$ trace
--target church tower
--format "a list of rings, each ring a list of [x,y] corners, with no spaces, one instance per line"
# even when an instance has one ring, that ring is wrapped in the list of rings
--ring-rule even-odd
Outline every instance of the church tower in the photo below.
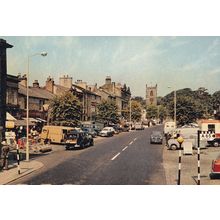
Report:
[[[152,105],[156,106],[157,104],[157,83],[156,86],[153,87],[153,86],[148,87],[146,83],[146,104],[147,106]]]

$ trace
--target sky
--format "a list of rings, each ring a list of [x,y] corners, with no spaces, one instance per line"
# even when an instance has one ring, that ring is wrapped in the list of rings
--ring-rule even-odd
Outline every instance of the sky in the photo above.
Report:
[[[90,85],[97,83],[99,87],[104,84],[106,76],[111,76],[113,82],[125,84],[131,88],[132,96],[141,96],[145,97],[145,92],[146,84],[150,86],[158,85],[158,95],[163,96],[172,91],[172,89],[190,88],[194,90],[203,87],[207,88],[210,93],[220,90],[220,37],[139,37],[131,36],[133,37],[88,37],[25,37],[5,36],[1,37],[14,46],[13,48],[7,50],[7,66],[8,74],[16,75],[26,73],[27,69],[28,56],[37,53],[45,51],[49,54],[45,57],[35,56],[30,59],[30,83],[37,79],[43,87],[48,76],[52,76],[57,84],[59,77],[65,74],[73,77],[74,82],[79,79],[85,81]]]

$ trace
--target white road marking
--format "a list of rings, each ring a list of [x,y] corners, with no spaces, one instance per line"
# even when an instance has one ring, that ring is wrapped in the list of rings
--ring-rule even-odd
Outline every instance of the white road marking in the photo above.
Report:
[[[129,146],[127,146],[123,148],[122,151],[126,150],[128,147]]]
[[[116,159],[120,154],[119,152],[118,154],[117,154],[111,159],[112,161]]]
[[[129,144],[129,145],[133,144],[133,142],[132,140]]]
[[[136,138],[133,140],[136,141],[138,139]]]

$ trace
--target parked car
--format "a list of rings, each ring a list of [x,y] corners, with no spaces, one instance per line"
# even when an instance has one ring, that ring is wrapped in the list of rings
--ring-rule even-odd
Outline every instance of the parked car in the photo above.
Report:
[[[216,138],[208,140],[207,139],[208,146],[219,147],[220,147],[220,138]]]
[[[105,137],[110,137],[114,135],[115,133],[115,131],[113,127],[104,127],[100,133],[100,136]]]
[[[161,132],[157,131],[153,131],[150,137],[150,143],[153,144],[162,144],[163,140],[163,136]]]
[[[122,131],[125,132],[129,132],[130,128],[128,124],[126,124],[122,127]]]
[[[74,131],[69,132],[66,137],[66,150],[72,149],[78,147],[85,148],[83,147],[93,146],[94,144],[93,137],[88,133],[87,132],[74,130]]]
[[[144,126],[143,126],[142,122],[138,122],[136,123],[135,124],[135,130],[144,130]]]
[[[220,155],[218,155],[218,157],[214,160],[212,162],[211,172],[209,176],[210,176],[210,179],[219,178],[220,178]]]
[[[122,132],[122,127],[121,129],[120,125],[114,125],[113,128],[115,130],[115,134],[120,134],[118,133]]]
[[[82,130],[86,132],[94,138],[97,136],[97,131],[96,133],[95,129],[87,127],[84,127]]]

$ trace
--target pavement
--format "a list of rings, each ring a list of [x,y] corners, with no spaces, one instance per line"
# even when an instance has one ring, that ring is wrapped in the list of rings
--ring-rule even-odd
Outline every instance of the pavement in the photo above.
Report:
[[[209,172],[210,174],[211,168],[212,160],[216,159],[216,158],[220,153],[220,148],[216,147],[207,147],[209,148],[204,148],[200,150],[200,184],[203,185],[219,185],[220,183],[220,179],[215,179],[211,180],[209,177]],[[197,179],[198,171],[198,159],[197,150],[195,150],[197,149],[193,150],[193,155],[183,155],[183,151],[182,150],[181,165],[181,185],[197,185],[197,183],[198,177]],[[177,150],[168,150],[166,146],[164,146],[163,153],[163,164],[164,166],[167,185],[177,185],[178,167],[178,163],[179,151]]]
[[[18,174],[18,167],[16,163],[13,163],[10,165],[8,170],[4,170],[0,171],[0,185],[4,185],[9,183],[20,178],[25,176],[43,167],[43,164],[40,162],[33,159],[28,162],[29,161],[21,161],[20,164],[20,174]]]

